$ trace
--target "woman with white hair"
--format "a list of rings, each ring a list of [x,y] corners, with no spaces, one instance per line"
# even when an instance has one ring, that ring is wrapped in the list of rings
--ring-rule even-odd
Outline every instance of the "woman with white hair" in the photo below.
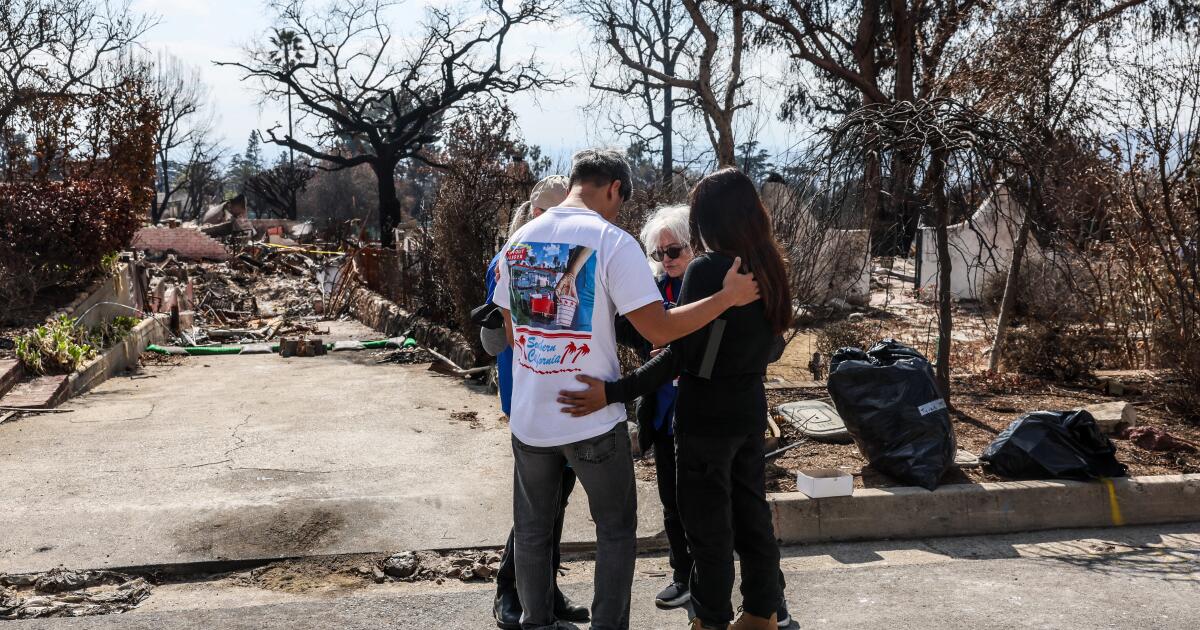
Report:
[[[640,446],[644,452],[654,447],[658,488],[664,515],[664,523],[669,545],[669,559],[673,573],[671,583],[656,596],[655,603],[661,608],[673,608],[685,605],[690,599],[688,584],[692,562],[682,524],[677,510],[674,435],[672,423],[677,389],[674,383],[666,383],[654,393],[640,397],[637,404]],[[695,255],[690,246],[689,209],[687,205],[672,205],[657,209],[646,222],[640,236],[666,307],[672,308],[678,301],[684,273]],[[618,340],[636,350],[643,363],[655,353],[652,345],[635,332],[631,324],[623,319],[618,323]]]

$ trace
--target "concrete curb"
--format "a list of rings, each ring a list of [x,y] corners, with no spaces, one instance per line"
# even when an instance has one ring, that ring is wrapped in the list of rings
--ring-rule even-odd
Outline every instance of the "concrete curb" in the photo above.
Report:
[[[1027,481],[946,485],[932,492],[914,487],[856,490],[852,496],[811,499],[800,493],[769,494],[776,535],[782,544],[790,544],[991,534],[1066,528],[1087,528],[1200,521],[1200,474],[1121,478],[1094,482],[1054,481]]]
[[[64,400],[84,393],[97,386],[132,365],[136,364],[142,351],[151,343],[162,343],[166,338],[164,316],[156,315],[142,321],[119,343],[109,348],[101,355],[91,361],[69,377]]]

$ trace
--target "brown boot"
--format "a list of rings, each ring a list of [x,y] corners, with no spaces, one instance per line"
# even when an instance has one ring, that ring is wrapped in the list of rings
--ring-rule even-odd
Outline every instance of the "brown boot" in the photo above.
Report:
[[[689,626],[690,630],[719,630],[713,626],[706,625],[697,617],[691,620],[691,624]]]
[[[730,626],[730,630],[778,630],[777,613],[772,613],[769,618],[759,617],[743,611],[741,616]]]

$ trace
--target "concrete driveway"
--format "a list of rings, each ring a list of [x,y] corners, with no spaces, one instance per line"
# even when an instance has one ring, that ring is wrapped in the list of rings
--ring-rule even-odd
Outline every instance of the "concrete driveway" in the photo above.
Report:
[[[508,431],[494,397],[418,366],[376,365],[372,354],[360,352],[285,359],[272,355],[189,357],[179,366],[146,367],[147,378],[118,377],[62,407],[72,412],[27,417],[0,426],[0,532],[0,572],[40,571],[57,565],[90,568],[359,552],[503,545],[511,522],[511,455]],[[578,489],[569,511],[565,541],[594,540],[583,492]],[[640,536],[653,536],[661,530],[661,513],[653,487],[639,485]],[[378,335],[356,324],[333,322],[335,338],[370,338]],[[452,418],[452,412],[475,412],[475,420]]]

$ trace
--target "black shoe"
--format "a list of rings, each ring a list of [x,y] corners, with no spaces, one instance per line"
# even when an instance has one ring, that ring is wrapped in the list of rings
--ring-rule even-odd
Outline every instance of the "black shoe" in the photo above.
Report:
[[[493,613],[497,627],[503,630],[520,630],[520,620],[522,613],[522,609],[517,592],[514,588],[500,588],[497,592],[494,602]]]
[[[777,626],[781,629],[790,627],[792,622],[788,612],[786,599],[781,602],[781,603],[777,611]]]
[[[662,609],[668,609],[677,608],[687,603],[690,599],[690,591],[687,583],[677,581],[670,584],[657,595],[655,601],[656,606]]]
[[[588,608],[584,606],[577,605],[570,601],[561,590],[556,589],[554,612],[557,619],[573,623],[582,623],[590,621],[590,614]]]

